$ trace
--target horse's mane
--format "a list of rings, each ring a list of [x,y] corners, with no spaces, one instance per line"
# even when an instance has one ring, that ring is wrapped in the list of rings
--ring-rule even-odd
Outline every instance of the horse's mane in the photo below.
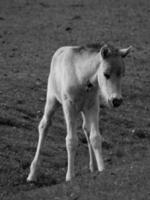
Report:
[[[77,50],[80,52],[88,51],[89,52],[94,52],[92,53],[97,52],[99,52],[101,48],[103,45],[104,44],[98,43],[92,43],[94,44],[89,44],[83,45],[78,47]]]
[[[113,55],[115,55],[117,52],[117,48],[116,48],[112,45],[107,43],[101,42],[103,43],[93,43],[80,46],[77,47],[76,50],[77,51],[80,53],[83,52],[95,53],[99,52],[104,44],[106,44],[110,50]]]

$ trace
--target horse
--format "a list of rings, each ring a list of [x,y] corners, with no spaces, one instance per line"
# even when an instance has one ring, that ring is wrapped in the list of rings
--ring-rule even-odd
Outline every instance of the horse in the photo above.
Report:
[[[132,46],[125,48],[118,48],[113,45],[107,44],[93,44],[81,46],[65,46],[58,49],[54,54],[52,58],[49,77],[48,76],[47,94],[45,107],[43,116],[39,124],[38,131],[39,129],[39,136],[38,143],[35,155],[30,167],[30,172],[26,181],[36,181],[40,164],[40,151],[48,128],[51,124],[52,117],[58,105],[62,105],[64,115],[66,123],[67,132],[66,139],[66,146],[68,163],[66,177],[66,181],[70,181],[75,176],[74,167],[75,158],[78,142],[78,137],[76,132],[77,124],[77,117],[81,114],[83,121],[82,127],[86,137],[89,151],[89,166],[91,173],[96,169],[101,172],[104,168],[104,164],[102,154],[102,137],[99,130],[99,115],[101,96],[103,97],[107,106],[112,108],[119,107],[123,100],[121,89],[121,82],[125,72],[125,64],[123,59],[130,53]],[[96,164],[93,163],[95,159]]]

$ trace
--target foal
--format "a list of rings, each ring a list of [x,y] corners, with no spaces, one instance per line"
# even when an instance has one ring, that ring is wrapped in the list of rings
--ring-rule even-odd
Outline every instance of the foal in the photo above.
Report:
[[[102,138],[99,131],[99,100],[100,93],[104,97],[106,104],[110,107],[118,107],[122,103],[121,86],[121,78],[123,77],[125,70],[123,59],[130,51],[131,47],[124,49],[119,49],[107,44],[104,45],[94,45],[80,46],[62,47],[56,51],[52,59],[47,91],[47,97],[44,114],[39,126],[39,138],[36,152],[30,168],[30,172],[27,181],[35,181],[37,177],[37,173],[40,161],[40,152],[44,137],[47,131],[54,113],[58,104],[61,103],[63,108],[67,129],[66,146],[68,157],[68,167],[66,177],[66,181],[71,180],[74,176],[74,162],[78,141],[76,130],[77,124],[77,118],[81,112],[83,120],[83,128],[88,144],[90,159],[90,170],[94,172],[94,160],[95,158],[98,171],[102,171],[104,169],[104,165],[102,155]]]

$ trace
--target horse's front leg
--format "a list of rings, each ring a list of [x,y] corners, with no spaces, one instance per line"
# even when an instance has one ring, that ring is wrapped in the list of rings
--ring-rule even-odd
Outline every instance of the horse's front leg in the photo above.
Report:
[[[88,126],[89,132],[90,130],[90,135],[88,141],[90,157],[90,164],[91,172],[94,168],[94,159],[92,153],[94,154],[97,165],[98,171],[102,171],[104,168],[104,164],[102,156],[102,137],[99,131],[99,103],[97,98],[94,103],[91,107],[86,109],[84,112],[84,119],[86,119],[86,123]]]
[[[75,176],[74,167],[75,156],[78,142],[78,139],[76,131],[77,117],[77,113],[74,104],[68,99],[63,102],[63,106],[64,114],[66,122],[67,129],[66,144],[67,153],[68,159],[68,166],[66,176],[66,181],[69,181]]]
[[[92,146],[93,151],[96,159],[98,171],[102,171],[104,168],[104,164],[102,154],[102,137],[99,131],[99,113],[95,109],[91,112],[90,125],[91,128],[90,133],[90,142]]]
[[[89,167],[91,172],[94,172],[96,169],[96,161],[94,155],[94,154],[91,143],[90,142],[90,137],[89,139],[90,133],[90,128],[89,124],[88,111],[86,112],[82,112],[83,123],[82,127],[87,141],[89,152]]]

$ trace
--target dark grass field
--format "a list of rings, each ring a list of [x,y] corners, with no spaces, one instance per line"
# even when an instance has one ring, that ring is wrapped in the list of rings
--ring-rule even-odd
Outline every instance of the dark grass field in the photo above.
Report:
[[[13,199],[17,200],[24,199],[78,200],[150,200],[150,107],[149,103],[150,99],[150,71],[149,67],[150,49],[150,1],[148,0],[76,0],[1,0],[0,3],[0,199]],[[101,173],[89,173],[88,166],[88,151],[84,136],[81,130],[81,120],[79,119],[78,135],[80,139],[76,161],[76,177],[71,183],[64,183],[67,163],[65,144],[65,140],[66,130],[62,112],[59,108],[54,117],[52,126],[49,131],[45,144],[42,150],[43,161],[37,184],[27,184],[26,179],[29,171],[29,167],[34,155],[38,138],[37,127],[42,115],[45,101],[47,80],[49,72],[50,61],[53,54],[58,47],[68,45],[77,45],[89,43],[94,43],[100,41],[111,42],[119,47],[126,47],[130,45],[134,46],[134,51],[126,60],[126,76],[123,82],[123,86],[124,104],[118,109],[112,110],[105,108],[101,108],[100,123],[101,131],[104,139],[103,144],[103,151],[105,163],[105,171]]]

